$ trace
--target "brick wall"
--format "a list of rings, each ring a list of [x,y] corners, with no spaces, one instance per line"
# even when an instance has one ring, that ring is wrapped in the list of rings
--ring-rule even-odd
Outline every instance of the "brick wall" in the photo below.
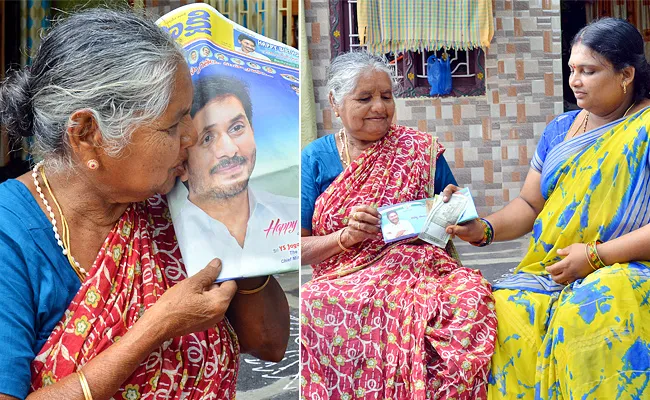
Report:
[[[560,23],[560,0],[534,0],[528,1],[494,0],[495,34],[490,47],[486,53],[486,95],[478,97],[444,98],[396,99],[397,122],[438,136],[447,149],[445,155],[459,183],[471,188],[481,215],[497,210],[517,196],[524,180],[538,140],[547,122],[556,115],[563,112]],[[305,0],[305,14],[316,101],[318,134],[321,136],[338,131],[341,126],[329,107],[325,85],[325,70],[330,61],[329,21],[328,0]]]

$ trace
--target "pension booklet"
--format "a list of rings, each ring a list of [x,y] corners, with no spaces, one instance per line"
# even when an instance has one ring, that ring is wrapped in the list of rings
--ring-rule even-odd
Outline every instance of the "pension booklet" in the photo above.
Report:
[[[157,23],[183,47],[194,88],[192,122],[198,133],[198,142],[189,149],[185,172],[167,196],[172,220],[183,261],[189,277],[204,268],[214,257],[222,260],[222,269],[218,281],[281,273],[298,270],[300,266],[299,185],[299,114],[299,53],[296,49],[258,34],[230,21],[206,3],[196,3],[178,8],[160,18]]]
[[[427,217],[427,199],[423,199],[381,207],[378,210],[381,216],[381,231],[385,243],[389,243],[418,236],[422,228]]]
[[[443,203],[441,195],[436,195],[432,198],[412,201],[377,208],[381,216],[381,231],[385,243],[416,237],[443,248],[449,240],[449,235],[444,231],[449,225],[460,224],[479,218],[469,188],[463,188],[452,196],[449,202]]]

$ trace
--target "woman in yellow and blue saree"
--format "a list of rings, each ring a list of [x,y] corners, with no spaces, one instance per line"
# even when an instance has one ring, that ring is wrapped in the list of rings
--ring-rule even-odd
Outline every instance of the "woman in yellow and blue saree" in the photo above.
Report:
[[[650,148],[648,133],[650,126],[650,68],[643,54],[643,39],[635,28],[624,20],[604,19],[584,27],[574,39],[570,61],[571,74],[569,81],[582,110],[568,112],[557,117],[549,124],[541,138],[520,196],[497,213],[462,226],[449,227],[449,232],[477,245],[487,245],[493,240],[511,240],[533,230],[527,253],[513,275],[493,286],[498,320],[498,334],[491,365],[488,399],[650,399],[650,225]],[[458,188],[447,187],[446,196]]]

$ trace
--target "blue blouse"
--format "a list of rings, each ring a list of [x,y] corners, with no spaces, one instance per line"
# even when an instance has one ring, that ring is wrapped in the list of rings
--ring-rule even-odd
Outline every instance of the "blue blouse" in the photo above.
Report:
[[[18,180],[10,180],[0,184],[0,393],[22,399],[28,395],[31,379],[30,364],[44,344],[79,289],[81,284],[55,239],[51,224],[28,189]]]
[[[541,173],[546,156],[556,145],[563,142],[568,131],[575,120],[580,110],[574,110],[562,114],[553,119],[546,127],[538,143],[535,154],[531,162],[531,167],[538,172]]]
[[[301,157],[301,228],[311,230],[313,213],[316,200],[343,170],[335,140],[335,135],[330,134],[314,141],[303,149]],[[434,185],[435,193],[443,190],[449,184],[458,185],[443,155],[437,158]]]

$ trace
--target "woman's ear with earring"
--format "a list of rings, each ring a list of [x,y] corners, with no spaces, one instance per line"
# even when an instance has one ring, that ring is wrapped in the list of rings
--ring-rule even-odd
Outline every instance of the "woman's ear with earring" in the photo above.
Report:
[[[336,102],[332,93],[330,91],[328,98],[330,105],[332,108],[336,117],[338,118],[340,115],[338,111],[338,107]]]
[[[622,82],[623,90],[624,94],[627,94],[627,86],[632,84],[635,78],[635,73],[636,71],[634,67],[630,66],[623,68],[621,72],[622,74]]]

